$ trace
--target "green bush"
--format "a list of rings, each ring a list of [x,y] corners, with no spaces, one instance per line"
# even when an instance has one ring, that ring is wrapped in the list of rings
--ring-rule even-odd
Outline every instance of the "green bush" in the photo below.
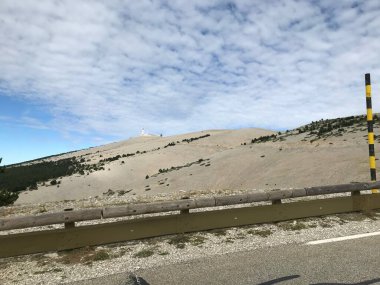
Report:
[[[34,182],[29,186],[29,190],[37,190],[38,188],[37,184],[38,183]]]
[[[3,206],[12,205],[18,198],[18,194],[16,193],[10,192],[4,189],[0,189],[0,207]],[[1,168],[0,166],[0,174],[4,175],[5,169],[6,168],[2,166]],[[0,158],[0,163],[2,162],[2,158]]]
[[[2,189],[1,191],[0,189],[0,206],[4,206],[11,205],[18,199],[18,194],[13,192],[10,192],[6,190]]]

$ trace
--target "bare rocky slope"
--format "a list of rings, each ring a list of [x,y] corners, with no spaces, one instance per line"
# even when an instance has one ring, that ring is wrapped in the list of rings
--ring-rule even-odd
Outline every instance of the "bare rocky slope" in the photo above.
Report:
[[[214,130],[169,137],[142,137],[89,149],[54,156],[24,163],[18,166],[8,167],[4,175],[13,176],[13,182],[8,184],[12,187],[23,187],[28,183],[27,189],[21,192],[16,206],[0,207],[0,217],[7,217],[59,211],[65,208],[80,208],[177,198],[184,195],[192,196],[242,192],[257,189],[288,188],[369,180],[367,134],[365,116],[360,116],[314,122],[291,131],[281,133],[257,129],[229,130]],[[376,231],[379,227],[379,212],[345,214],[277,223],[216,230],[185,235],[174,235],[66,251],[36,254],[10,258],[0,259],[0,284],[59,284],[128,271],[137,274],[145,269],[219,255],[288,244],[302,244],[308,241]],[[31,229],[2,231],[0,234],[23,232]],[[33,228],[33,230],[60,228],[64,225]],[[379,119],[375,117],[375,134],[379,132]],[[87,221],[80,225],[100,222]],[[93,283],[92,278],[84,283]]]
[[[146,136],[48,158],[42,161],[59,161],[66,158],[75,158],[81,169],[68,176],[63,176],[57,179],[57,184],[51,185],[51,180],[41,181],[37,184],[37,190],[28,190],[21,192],[16,204],[83,199],[91,197],[117,196],[126,198],[136,195],[157,195],[161,193],[175,193],[179,191],[216,191],[291,188],[369,180],[367,134],[365,116],[358,116],[314,122],[291,131],[280,133],[262,129],[212,130],[167,137]],[[375,118],[375,134],[379,131]],[[42,162],[37,160],[29,164]]]

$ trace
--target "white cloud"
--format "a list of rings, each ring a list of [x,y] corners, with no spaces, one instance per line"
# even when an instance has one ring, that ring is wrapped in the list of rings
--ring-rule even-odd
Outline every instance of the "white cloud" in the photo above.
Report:
[[[91,134],[95,137],[108,135],[122,137],[137,134],[143,126],[152,132],[166,134],[200,129],[241,127],[292,128],[315,119],[364,113],[364,73],[371,72],[374,92],[374,111],[380,110],[380,101],[376,97],[380,90],[375,82],[380,80],[379,31],[380,22],[378,1],[368,1],[358,4],[348,1],[284,1],[185,1],[4,1],[0,2],[0,92],[5,96],[20,97],[43,105],[54,119],[44,123],[50,128],[73,133]],[[40,125],[29,116],[27,121],[33,125]]]

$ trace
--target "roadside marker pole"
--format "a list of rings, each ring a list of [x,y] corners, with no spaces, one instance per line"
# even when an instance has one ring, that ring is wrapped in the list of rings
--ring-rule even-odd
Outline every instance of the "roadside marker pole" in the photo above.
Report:
[[[371,181],[376,181],[376,167],[374,143],[373,121],[372,105],[371,94],[371,85],[370,74],[368,73],[366,74],[365,74],[366,96],[367,118],[368,135],[369,153],[369,157],[370,171]],[[379,189],[372,189],[372,193],[379,193]]]

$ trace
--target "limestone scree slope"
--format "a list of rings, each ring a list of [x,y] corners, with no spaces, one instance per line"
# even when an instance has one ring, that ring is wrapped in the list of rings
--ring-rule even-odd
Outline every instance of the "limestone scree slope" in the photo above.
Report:
[[[288,188],[345,183],[360,181],[369,181],[368,151],[365,116],[356,116],[315,122],[290,131],[280,133],[262,129],[212,130],[166,137],[148,136],[137,137],[128,140],[70,153],[50,158],[54,160],[75,156],[82,164],[101,165],[101,169],[92,169],[59,178],[60,184],[38,183],[38,190],[21,192],[16,204],[81,199],[118,193],[122,195],[153,195],[183,191],[197,191],[241,189],[246,190]],[[375,115],[375,135],[379,130]],[[377,146],[375,151],[379,153]]]

